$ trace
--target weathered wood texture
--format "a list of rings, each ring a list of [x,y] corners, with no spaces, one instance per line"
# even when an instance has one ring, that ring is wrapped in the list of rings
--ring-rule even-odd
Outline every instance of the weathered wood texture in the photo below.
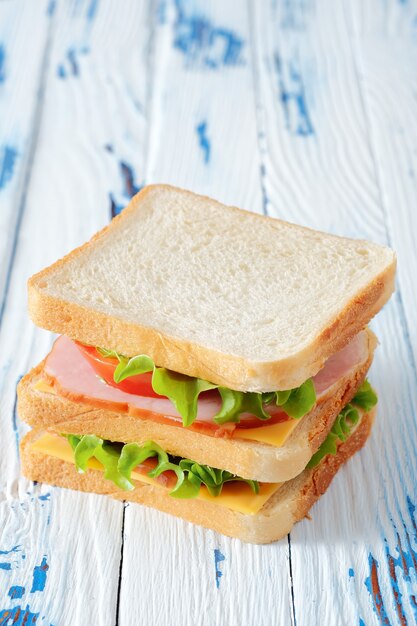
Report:
[[[417,620],[416,442],[417,434],[416,248],[417,62],[417,2],[397,0],[341,3],[328,0],[242,2],[69,0],[45,1],[3,0],[0,4],[0,575],[0,624],[96,624],[129,626],[134,623],[228,625],[414,624]],[[112,217],[145,182],[168,182],[217,197],[223,201],[335,233],[390,243],[399,253],[398,291],[373,325],[381,341],[371,375],[381,397],[378,418],[369,445],[339,473],[327,495],[312,509],[312,520],[299,523],[289,537],[271,546],[248,546],[148,509],[29,483],[19,475],[17,442],[25,429],[15,414],[15,385],[21,375],[44,356],[52,342],[50,334],[33,327],[26,315],[25,281],[29,275],[88,238]]]
[[[291,534],[291,556],[296,624],[368,623],[413,623],[416,617],[415,491],[416,393],[416,376],[409,329],[413,294],[403,297],[416,265],[415,250],[409,243],[408,221],[414,219],[411,205],[416,193],[409,185],[410,171],[402,162],[417,140],[410,123],[407,144],[383,147],[382,140],[399,142],[398,124],[404,115],[409,115],[413,89],[404,58],[393,54],[394,33],[389,39],[382,27],[376,28],[374,11],[362,11],[363,3],[351,3],[344,11],[338,3],[324,1],[314,4],[300,3],[264,4],[255,14],[255,46],[258,56],[257,70],[262,118],[264,184],[269,212],[316,228],[389,243],[399,251],[399,291],[373,324],[381,342],[371,376],[380,393],[380,408],[372,439],[364,451],[337,476],[327,496],[312,510],[313,523],[299,524]],[[390,91],[385,82],[392,70],[405,93],[395,107],[389,106]],[[393,28],[404,33],[402,48],[413,54],[414,45],[403,22]],[[374,7],[380,22],[387,25],[389,8]],[[395,14],[397,21],[413,18],[407,9],[404,17],[399,7]],[[391,67],[380,59],[391,59]],[[388,112],[381,123],[381,111]]]

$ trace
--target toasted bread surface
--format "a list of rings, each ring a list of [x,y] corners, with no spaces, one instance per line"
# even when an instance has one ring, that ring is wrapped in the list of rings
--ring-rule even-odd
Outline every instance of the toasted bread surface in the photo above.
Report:
[[[214,200],[164,185],[146,187],[134,197],[126,209],[90,241],[29,280],[29,313],[37,325],[88,344],[110,348],[128,356],[144,353],[152,357],[157,365],[242,391],[263,391],[294,388],[316,373],[328,357],[343,347],[382,307],[394,290],[395,256],[391,249],[368,242],[338,237],[222,205]]]
[[[170,497],[165,489],[135,481],[135,490],[129,492],[123,491],[104,478],[100,471],[90,470],[84,474],[77,473],[74,465],[51,456],[47,456],[32,449],[31,445],[44,430],[33,430],[26,435],[21,444],[21,457],[23,474],[29,479],[71,489],[108,495],[114,498],[144,504],[229,536],[251,543],[269,543],[279,539],[289,532],[294,524],[305,516],[313,504],[326,490],[340,466],[352,455],[363,446],[370,432],[375,411],[363,416],[357,428],[345,442],[339,445],[337,454],[327,456],[316,468],[305,470],[298,476],[285,484],[268,500],[260,511],[254,515],[244,514],[222,507],[220,516],[216,503],[199,500],[180,500]]]

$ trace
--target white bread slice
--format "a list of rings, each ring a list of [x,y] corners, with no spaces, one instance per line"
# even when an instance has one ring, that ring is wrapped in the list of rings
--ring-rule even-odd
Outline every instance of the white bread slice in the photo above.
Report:
[[[42,377],[42,363],[22,378],[18,386],[18,410],[20,418],[36,429],[48,429],[58,433],[75,434],[95,434],[105,439],[127,442],[153,440],[168,452],[215,467],[221,467],[244,478],[268,482],[281,482],[289,480],[301,472],[327,435],[338,413],[353,397],[365,378],[371,363],[376,342],[376,336],[368,328],[368,357],[329,389],[316,408],[303,418],[282,447],[245,440],[217,438],[189,430],[99,408],[36,390],[33,385]]]
[[[287,534],[296,522],[303,518],[317,499],[326,491],[333,477],[344,462],[363,446],[370,432],[375,411],[364,415],[347,441],[339,445],[337,454],[327,456],[316,468],[305,470],[297,477],[281,486],[277,492],[269,499],[257,514],[251,515],[241,513],[222,507],[219,515],[219,508],[215,503],[201,500],[179,500],[171,497],[165,489],[135,481],[135,489],[130,492],[122,491],[111,482],[105,479],[100,471],[90,470],[84,474],[78,474],[73,464],[43,454],[32,449],[31,444],[43,431],[30,431],[21,442],[21,457],[23,474],[29,479],[71,489],[108,495],[116,499],[144,504],[229,536],[238,538],[246,542],[262,544],[278,540]]]
[[[146,188],[134,197],[127,208],[89,242],[29,280],[29,312],[35,324],[85,343],[113,349],[128,356],[146,353],[159,365],[231,388],[246,391],[263,391],[294,388],[316,373],[327,358],[342,348],[382,307],[394,290],[395,254],[389,248],[363,241],[337,237],[223,205],[211,199],[165,185],[154,185]]]

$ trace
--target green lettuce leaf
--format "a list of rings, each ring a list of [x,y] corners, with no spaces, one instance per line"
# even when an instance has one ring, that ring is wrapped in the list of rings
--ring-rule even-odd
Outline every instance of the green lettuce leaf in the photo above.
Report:
[[[200,488],[200,483],[196,484],[189,480],[179,466],[170,462],[168,455],[162,448],[153,442],[149,441],[142,445],[135,443],[125,444],[122,449],[118,464],[118,468],[121,474],[125,476],[130,480],[132,470],[147,459],[156,456],[158,457],[158,462],[155,468],[147,473],[151,478],[155,478],[164,472],[170,470],[175,472],[177,476],[177,483],[170,495],[174,495],[175,497],[192,498],[197,496]]]
[[[309,379],[299,387],[291,390],[264,393],[244,392],[233,390],[216,385],[202,379],[190,377],[156,366],[151,358],[146,355],[139,355],[128,359],[114,351],[101,348],[96,349],[105,357],[117,358],[119,362],[114,373],[114,382],[119,383],[127,378],[144,373],[152,372],[152,387],[156,394],[169,398],[182,418],[184,427],[191,426],[197,416],[199,394],[209,390],[218,389],[222,400],[222,405],[220,410],[214,417],[215,422],[219,424],[230,422],[239,423],[241,413],[249,413],[262,420],[268,420],[271,416],[264,410],[264,405],[274,402],[284,410],[290,417],[298,419],[310,411],[316,401],[316,396],[313,381]]]
[[[370,384],[366,379],[353,398],[351,403],[347,404],[337,417],[327,437],[316,452],[312,457],[306,467],[308,469],[315,467],[329,454],[335,455],[337,452],[338,443],[346,441],[354,427],[358,423],[360,416],[357,406],[367,412],[377,403],[377,396]]]
[[[77,436],[73,435],[65,435],[73,450],[77,470],[81,472],[87,471],[89,460],[94,457],[101,462],[104,468],[104,477],[110,480],[123,490],[133,490],[134,486],[131,480],[131,474],[134,468],[149,458],[157,457],[157,463],[154,469],[148,472],[148,477],[155,478],[167,471],[172,471],[176,474],[177,480],[175,487],[169,492],[172,497],[186,499],[197,497],[202,484],[206,485],[210,495],[217,496],[221,493],[224,483],[232,481],[242,481],[247,483],[256,494],[260,491],[258,482],[240,478],[225,470],[216,469],[206,465],[201,465],[189,459],[170,459],[169,455],[157,444],[151,441],[141,444],[136,443],[120,444],[108,442],[94,435]]]
[[[299,387],[288,391],[280,391],[276,392],[276,404],[282,408],[289,416],[295,419],[299,419],[308,413],[312,409],[316,402],[316,394],[313,380],[310,378]]]
[[[316,402],[316,393],[312,379],[309,379],[299,387],[291,390],[261,393],[234,391],[226,388],[218,387],[222,400],[222,407],[218,414],[214,417],[214,421],[219,424],[223,424],[227,422],[240,422],[239,416],[243,413],[249,413],[255,416],[261,420],[268,420],[272,416],[265,411],[264,406],[273,403],[282,408],[288,416],[297,419],[301,418],[312,409]]]
[[[118,470],[118,463],[120,455],[118,451],[110,443],[106,442],[96,451],[94,456],[101,462],[104,467],[104,477],[109,480],[110,480],[120,488],[124,490],[133,490],[134,486],[129,479],[128,479]]]
[[[158,457],[158,464],[168,462],[168,455],[156,444],[152,442],[148,442],[142,445],[134,443],[125,444],[121,450],[118,462],[118,468],[121,474],[125,476],[129,480],[131,480],[131,473],[134,468],[149,458]]]
[[[117,355],[119,363],[114,373],[114,381],[118,383],[129,377],[145,373],[152,372],[152,387],[155,393],[169,398],[176,408],[183,420],[183,427],[190,426],[195,420],[197,416],[198,400],[198,396],[203,392],[211,389],[215,389],[217,386],[199,378],[194,378],[179,374],[166,369],[156,367],[152,359],[146,355],[140,355],[133,357],[129,360],[124,357]]]
[[[365,380],[353,398],[352,403],[361,408],[366,412],[375,406],[377,402],[377,396],[374,390],[371,386],[368,380]]]
[[[347,404],[344,408],[339,414],[332,428],[332,432],[336,435],[338,439],[342,442],[346,441],[350,434],[353,427],[358,423],[360,416],[359,411],[351,404]]]
[[[83,473],[87,471],[88,465],[88,461],[93,457],[100,461],[104,467],[104,477],[112,481],[123,490],[132,490],[134,486],[127,477],[122,475],[118,470],[118,466],[119,454],[114,447],[95,435],[85,435],[79,438],[70,434],[67,438],[73,450],[76,468],[78,472]]]
[[[103,444],[103,440],[93,435],[83,436],[77,443],[74,437],[70,443],[73,448],[76,468],[79,473],[84,473],[87,469],[88,460],[93,457],[98,447]]]
[[[64,435],[67,439],[70,444],[73,451],[74,452],[81,438],[74,435]],[[78,467],[77,470],[78,472]]]
[[[119,363],[114,373],[114,381],[118,383],[129,377],[149,372],[154,370],[154,364],[152,359],[145,355],[138,355],[128,360],[118,355]]]
[[[109,350],[104,348],[98,347],[96,347],[96,350],[103,356],[107,358],[114,358],[120,360],[125,357],[123,357],[113,350]]]
[[[256,481],[244,479],[233,474],[225,470],[218,469],[205,465],[201,465],[188,459],[182,459],[179,464],[182,469],[189,472],[189,476],[195,477],[203,483],[207,488],[210,494],[215,497],[221,494],[223,486],[226,482],[237,481],[241,481],[248,484],[256,494],[259,493],[259,483]]]
[[[263,409],[263,394],[251,392],[244,392],[236,391],[221,387],[218,387],[222,400],[222,406],[220,410],[213,419],[217,424],[223,424],[229,422],[239,422],[241,413],[249,413],[257,417],[262,420],[270,419],[270,415]]]
[[[184,427],[190,426],[195,420],[197,416],[198,402],[198,397],[202,392],[217,388],[217,386],[201,379],[184,376],[163,368],[155,368],[152,379],[152,386],[155,392],[160,395],[164,395],[170,399],[182,417]]]

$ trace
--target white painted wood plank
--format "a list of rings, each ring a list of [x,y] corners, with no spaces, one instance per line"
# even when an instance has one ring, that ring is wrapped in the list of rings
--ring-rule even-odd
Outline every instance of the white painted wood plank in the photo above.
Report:
[[[28,319],[26,308],[26,280],[29,275],[87,239],[110,219],[111,209],[126,203],[144,168],[143,154],[146,143],[146,122],[144,104],[146,97],[146,62],[148,31],[146,3],[127,2],[122,9],[110,1],[62,2],[56,6],[54,38],[51,49],[36,157],[29,184],[0,338],[1,370],[1,397],[0,416],[2,435],[0,443],[1,511],[0,581],[3,594],[0,615],[5,620],[7,610],[15,619],[19,606],[21,623],[81,624],[112,625],[116,622],[123,505],[106,498],[33,485],[19,476],[16,441],[25,429],[17,420],[13,410],[16,379],[47,354],[52,341],[52,334],[34,328]],[[32,589],[35,576],[39,578],[38,588]]]
[[[62,4],[56,21],[59,34],[53,47],[45,118],[21,234],[0,346],[3,367],[1,417],[8,453],[15,443],[12,418],[14,380],[45,353],[50,341],[48,334],[32,330],[25,317],[24,277],[80,242],[108,220],[110,194],[116,210],[143,180],[147,139],[146,80],[146,51],[149,30],[137,32],[149,17],[147,9],[130,4],[118,15],[107,2]],[[324,2],[315,6],[302,3],[284,6],[282,14],[266,9],[256,17],[260,141],[263,149],[264,179],[270,209],[285,217],[343,234],[367,236],[384,242],[386,233],[369,137],[344,15]],[[374,325],[382,340],[373,376],[382,397],[379,422],[368,448],[339,475],[327,496],[314,509],[314,523],[304,522],[292,534],[292,561],[297,623],[374,623],[378,617],[367,584],[372,588],[371,572],[376,571],[387,618],[394,624],[398,618],[392,563],[409,624],[414,616],[410,589],[415,583],[412,479],[415,474],[415,383],[404,338],[398,323],[401,310],[396,298]],[[250,80],[250,54],[242,64],[224,61],[224,42],[244,41],[243,52],[251,45],[245,9],[232,14],[218,3],[191,6],[180,21],[172,3],[161,9],[154,53],[156,72],[148,180],[172,181],[261,212],[262,201]],[[246,546],[142,508],[130,505],[126,512],[120,624],[142,619],[180,623],[289,623],[288,552],[285,541],[267,548]],[[115,623],[114,573],[118,566],[118,530],[122,507],[103,498],[27,486],[18,476],[15,460],[10,454],[0,456],[2,475],[9,478],[1,505],[6,524],[0,549],[10,554],[0,554],[0,572],[3,589],[25,585],[24,598],[6,599],[5,607],[14,609],[29,600],[28,617],[36,613],[56,623]],[[31,591],[34,571],[41,587],[43,554],[48,554],[45,592]],[[203,33],[217,32],[213,39],[191,35],[195,24],[203,24]],[[119,59],[114,57],[115,34],[124,31]],[[87,532],[81,537],[77,518],[85,516]],[[396,227],[401,246],[404,217]],[[49,216],[45,225],[37,218],[41,210]],[[23,538],[24,552],[11,540]],[[75,609],[73,598],[88,597]],[[283,59],[276,67],[275,45]],[[404,415],[408,421],[394,421],[391,415]],[[314,78],[303,93],[303,84],[311,74]],[[78,574],[88,562],[84,580]],[[269,69],[275,64],[280,80]],[[401,285],[412,275],[403,273]],[[391,366],[403,362],[403,371]],[[241,125],[247,136],[237,135]],[[119,61],[133,58],[131,65]],[[84,591],[94,589],[94,598]]]
[[[158,14],[159,19],[154,53],[155,57],[152,120],[147,182],[163,182],[185,187],[203,194],[216,195],[220,201],[259,212],[263,210],[259,174],[256,116],[255,110],[248,11],[246,6],[239,6],[235,3],[170,1],[165,3]]]
[[[324,1],[315,3],[263,4],[256,16],[257,65],[263,141],[264,182],[270,213],[335,233],[386,242],[391,234],[391,224],[385,220],[364,103],[357,72],[355,55],[346,18],[338,4]],[[381,342],[371,376],[379,392],[380,402],[378,417],[372,438],[365,449],[339,473],[327,494],[312,510],[312,522],[305,520],[290,533],[296,624],[398,623],[404,614],[407,623],[415,623],[416,550],[415,497],[416,462],[413,442],[417,441],[415,375],[403,323],[401,304],[398,293],[373,324]],[[410,266],[402,270],[411,279]],[[369,11],[371,24],[374,16],[373,6]],[[396,245],[401,247],[403,240],[398,235]],[[404,171],[396,179],[404,180]],[[385,74],[381,63],[380,76]]]
[[[288,549],[287,538],[268,546],[256,546],[242,543],[150,509],[130,505],[126,507],[120,612],[120,624],[130,624],[141,618],[171,625],[232,625],[257,623],[266,626],[291,623]]]
[[[417,250],[416,246],[417,220],[416,202],[417,192],[417,126],[416,122],[417,64],[417,2],[381,4],[376,3],[372,12],[360,2],[353,2],[349,17],[358,71],[362,87],[377,175],[381,191],[381,203],[385,212],[391,241],[398,254],[398,277],[411,349],[417,363],[417,329],[415,313],[417,309],[417,295],[415,287],[415,273],[417,269]]]
[[[0,8],[0,208],[0,324],[4,304],[3,295],[9,275],[9,270],[15,247],[15,236],[20,216],[26,173],[31,161],[35,130],[34,123],[38,112],[39,92],[48,36],[51,26],[51,18],[46,0],[36,3],[32,3],[23,10],[24,3],[19,0],[14,3],[1,3]],[[33,29],[34,21],[38,27]]]
[[[255,108],[249,12],[243,3],[218,2],[164,3],[159,14],[154,47],[154,74],[149,161],[147,182],[170,182],[258,212],[263,210]],[[120,624],[127,625],[144,618],[149,622],[186,625],[288,624],[292,621],[287,540],[265,547],[245,545],[159,513],[130,505],[126,510],[120,612]]]

